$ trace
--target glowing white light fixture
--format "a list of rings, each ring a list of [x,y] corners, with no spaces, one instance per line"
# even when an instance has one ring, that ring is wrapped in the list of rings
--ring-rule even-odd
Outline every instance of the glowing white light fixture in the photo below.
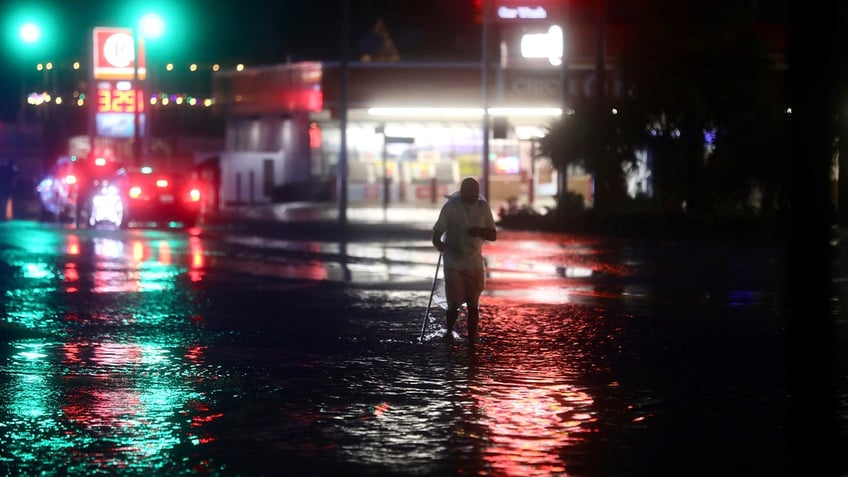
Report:
[[[536,139],[544,137],[547,133],[546,129],[540,127],[530,126],[516,126],[514,127],[516,138],[523,140],[527,140]]]
[[[473,117],[482,116],[483,112],[483,108],[439,108],[417,107],[375,107],[368,109],[368,114],[374,116],[441,116],[464,117]]]
[[[563,50],[563,32],[561,27],[553,24],[546,33],[530,34],[526,34],[522,35],[520,46],[522,57],[527,58],[547,58],[552,65],[557,66],[562,64]]]
[[[495,116],[547,116],[554,117],[561,116],[562,112],[561,108],[550,107],[544,108],[541,107],[537,108],[499,108],[495,107],[489,109],[490,115]]]
[[[19,31],[19,35],[22,40],[26,43],[31,44],[36,43],[41,37],[41,30],[36,24],[31,22],[27,22],[20,27]]]
[[[483,114],[483,108],[437,108],[415,107],[374,107],[368,109],[368,114],[372,116],[399,116],[422,117],[481,117]],[[563,111],[559,108],[489,108],[489,114],[493,116],[560,116]]]

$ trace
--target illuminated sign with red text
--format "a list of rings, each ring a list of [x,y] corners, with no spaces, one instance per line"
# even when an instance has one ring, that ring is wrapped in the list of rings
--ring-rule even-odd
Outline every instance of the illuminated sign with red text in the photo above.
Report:
[[[143,94],[141,90],[133,89],[130,81],[101,81],[97,83],[95,111],[95,120],[97,135],[105,137],[128,138],[134,137],[136,112],[138,110],[140,131],[144,131],[144,107]]]
[[[96,111],[99,113],[113,112],[124,113],[134,113],[137,107],[139,112],[144,111],[144,103],[141,91],[128,88],[121,89],[113,87],[110,83],[108,88],[97,88],[97,102]]]

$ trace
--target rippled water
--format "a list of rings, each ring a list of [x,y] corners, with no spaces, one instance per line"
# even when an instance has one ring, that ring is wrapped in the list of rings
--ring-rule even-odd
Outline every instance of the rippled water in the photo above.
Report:
[[[780,255],[769,249],[731,249],[708,244],[635,242],[508,233],[486,249],[490,274],[482,309],[480,341],[472,347],[464,339],[461,319],[458,339],[444,341],[443,312],[437,306],[424,318],[436,256],[425,242],[371,243],[308,242],[196,237],[184,234],[126,232],[104,235],[32,228],[26,240],[9,240],[0,249],[0,278],[5,297],[0,314],[10,326],[0,347],[0,468],[26,475],[519,475],[780,475],[786,462],[785,396]]]

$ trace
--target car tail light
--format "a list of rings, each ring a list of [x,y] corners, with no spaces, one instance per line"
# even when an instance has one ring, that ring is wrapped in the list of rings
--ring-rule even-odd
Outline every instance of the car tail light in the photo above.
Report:
[[[66,176],[64,182],[67,184],[72,185],[77,183],[77,177],[72,174],[70,174]]]
[[[160,188],[167,188],[169,184],[167,179],[157,179],[156,182],[156,186]]]
[[[99,157],[95,159],[95,165],[98,166],[104,166],[106,163],[106,159],[104,158]]]
[[[130,188],[128,193],[130,197],[136,199],[140,197],[142,193],[142,191],[141,187],[135,186],[134,186]]]
[[[189,195],[190,201],[195,202],[199,201],[201,196],[200,191],[200,190],[196,188],[193,188],[189,190]]]

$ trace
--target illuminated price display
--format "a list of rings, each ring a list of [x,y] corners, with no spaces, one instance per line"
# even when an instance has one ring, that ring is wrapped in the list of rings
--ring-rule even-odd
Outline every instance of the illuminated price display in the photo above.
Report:
[[[113,112],[134,113],[137,104],[139,113],[144,111],[144,105],[141,99],[141,91],[129,89],[125,90],[121,89],[110,88],[108,89],[97,89],[98,96],[97,101],[97,111],[102,113]]]

